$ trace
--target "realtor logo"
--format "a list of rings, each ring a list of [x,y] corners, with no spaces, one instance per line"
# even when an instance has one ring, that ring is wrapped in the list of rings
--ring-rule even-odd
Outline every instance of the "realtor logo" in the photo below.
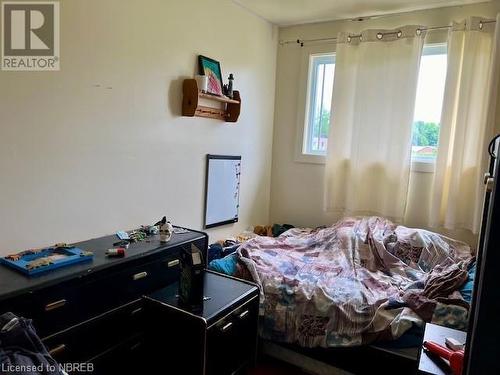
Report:
[[[50,71],[59,70],[60,66],[59,55],[59,2],[55,1],[36,2],[6,1],[2,3],[2,52],[1,69],[9,71]]]

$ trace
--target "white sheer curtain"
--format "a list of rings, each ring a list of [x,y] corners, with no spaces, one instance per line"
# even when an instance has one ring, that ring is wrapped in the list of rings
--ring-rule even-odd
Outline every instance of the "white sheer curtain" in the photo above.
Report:
[[[443,227],[450,229],[467,229],[478,234],[481,221],[481,213],[484,196],[483,175],[487,168],[486,157],[486,149],[489,139],[493,136],[498,84],[500,30],[493,22],[477,17],[472,17],[463,22],[454,24],[449,34],[448,49],[448,65],[438,153],[432,191],[428,226]]]
[[[410,165],[411,134],[419,66],[424,37],[420,26],[406,26],[393,30],[368,30],[361,33],[361,38],[351,37],[344,33],[339,34],[337,43],[335,80],[332,102],[332,123],[329,137],[325,176],[325,205],[327,210],[341,212],[345,214],[372,214],[384,216],[396,221],[402,221],[406,204]]]

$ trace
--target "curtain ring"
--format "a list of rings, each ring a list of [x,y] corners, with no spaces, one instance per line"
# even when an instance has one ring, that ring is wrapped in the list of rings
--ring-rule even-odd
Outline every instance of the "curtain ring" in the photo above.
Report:
[[[382,40],[383,38],[383,34],[380,32],[376,34],[376,36],[378,40]]]
[[[361,34],[359,37],[360,43],[363,39],[363,38]]]
[[[417,28],[416,31],[416,35],[419,36],[421,35],[422,31],[420,28]]]
[[[402,32],[400,29],[397,33],[397,38],[400,38],[402,36]]]
[[[479,24],[479,29],[482,30],[483,28],[483,21],[480,21]]]
[[[349,34],[347,37],[347,42],[350,43],[351,41],[351,37]]]

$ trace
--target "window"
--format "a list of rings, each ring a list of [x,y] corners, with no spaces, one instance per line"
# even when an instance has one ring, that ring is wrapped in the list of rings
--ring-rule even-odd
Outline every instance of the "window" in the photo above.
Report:
[[[443,102],[447,65],[447,44],[431,44],[424,46],[422,56],[419,73],[415,107],[414,119],[412,131],[412,162],[434,163],[437,155],[440,127],[440,122]]]
[[[303,144],[302,153],[312,155],[326,155],[328,136],[330,125],[331,105],[333,89],[335,62],[335,54],[329,54],[321,54],[311,55],[309,59],[309,70],[306,112],[306,117],[304,129]]]

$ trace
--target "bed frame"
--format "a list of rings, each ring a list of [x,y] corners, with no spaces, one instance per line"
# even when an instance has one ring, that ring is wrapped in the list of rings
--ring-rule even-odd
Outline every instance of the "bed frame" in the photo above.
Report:
[[[500,334],[500,325],[490,324],[497,319],[499,293],[500,288],[490,288],[487,295],[482,286],[498,285],[498,265],[500,261],[500,253],[498,249],[500,242],[500,233],[497,229],[500,225],[500,163],[496,163],[500,147],[499,144],[500,134],[491,141],[488,149],[490,156],[489,176],[491,181],[491,190],[486,189],[478,252],[477,267],[467,340],[464,373],[468,375],[485,374],[497,374],[500,370],[500,361],[498,361],[498,338]],[[420,348],[391,349],[376,344],[350,348],[312,349],[301,348],[297,346],[262,341],[261,350],[263,354],[285,361],[315,375],[347,375],[355,373],[409,374],[416,373]]]
[[[300,368],[304,371],[316,375],[350,375],[368,373],[378,373],[399,375],[416,373],[418,365],[418,355],[420,348],[416,347],[404,349],[390,349],[375,344],[356,347],[342,348],[303,348],[298,346],[273,342],[262,339],[260,347],[262,355],[272,357]]]

